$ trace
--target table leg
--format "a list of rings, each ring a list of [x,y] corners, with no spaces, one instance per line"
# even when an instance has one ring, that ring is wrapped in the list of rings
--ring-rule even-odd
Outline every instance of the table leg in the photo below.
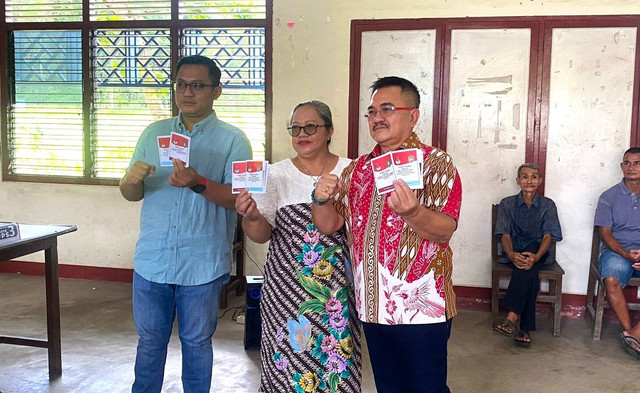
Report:
[[[59,276],[58,267],[57,240],[54,236],[51,240],[50,247],[45,249],[45,272],[46,294],[47,316],[48,353],[49,367],[49,379],[54,380],[62,376],[61,347],[60,314],[59,293]]]

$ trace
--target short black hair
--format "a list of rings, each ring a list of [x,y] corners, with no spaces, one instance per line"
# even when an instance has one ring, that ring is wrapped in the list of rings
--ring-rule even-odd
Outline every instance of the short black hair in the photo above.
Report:
[[[199,55],[190,55],[192,56],[187,56],[180,59],[176,67],[174,78],[174,80],[178,73],[180,68],[184,65],[203,65],[207,67],[209,71],[208,74],[211,80],[213,87],[219,86],[221,77],[221,71],[214,61],[207,57]]]
[[[628,154],[640,154],[640,147],[630,147],[623,155],[623,157],[627,155]]]
[[[406,79],[400,77],[394,76],[388,76],[380,78],[373,83],[370,87],[372,91],[371,97],[374,92],[382,88],[396,86],[400,87],[403,94],[409,94],[413,102],[413,106],[418,109],[420,105],[420,95],[418,90],[416,86],[410,81]]]

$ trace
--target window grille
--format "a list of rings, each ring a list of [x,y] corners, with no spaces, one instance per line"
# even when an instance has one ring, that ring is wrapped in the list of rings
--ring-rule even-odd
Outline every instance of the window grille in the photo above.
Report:
[[[179,19],[266,19],[266,0],[249,1],[227,0],[210,1],[188,0],[181,0],[179,3]]]
[[[6,22],[11,23],[48,22],[73,22],[82,20],[82,0],[5,0],[5,18]]]
[[[9,81],[13,82],[8,113],[11,166],[10,172],[29,174],[75,176],[83,176],[83,148],[81,58],[81,35],[79,31],[18,31],[11,34],[12,59],[9,69]]]
[[[236,126],[245,132],[251,142],[255,159],[264,159],[265,155],[264,137],[265,133],[265,60],[264,29],[185,29],[182,35],[183,56],[194,55],[203,55],[214,59],[222,70],[221,83],[224,92],[214,105],[217,115],[220,119]]]
[[[6,18],[0,21],[0,30],[8,34],[7,51],[0,54],[0,74],[8,75],[2,110],[6,116],[7,124],[1,124],[3,156],[2,174],[5,181],[36,181],[97,184],[116,184],[128,165],[138,138],[149,123],[178,114],[172,100],[171,67],[183,56],[198,54],[213,58],[221,68],[223,93],[214,105],[218,117],[242,129],[251,141],[255,158],[264,159],[266,155],[266,37],[271,22],[266,19],[268,5],[265,0],[250,1],[107,0],[4,0]],[[85,3],[90,9],[82,11]],[[205,29],[201,20],[207,20]]]
[[[170,32],[162,30],[99,30],[94,32],[92,40],[94,85],[93,98],[91,151],[94,156],[94,176],[99,177],[120,177],[128,165],[139,136],[146,126],[155,121],[171,117]]]
[[[90,0],[90,17],[92,21],[150,20],[167,20],[171,18],[171,0],[140,0],[136,1],[126,0]]]

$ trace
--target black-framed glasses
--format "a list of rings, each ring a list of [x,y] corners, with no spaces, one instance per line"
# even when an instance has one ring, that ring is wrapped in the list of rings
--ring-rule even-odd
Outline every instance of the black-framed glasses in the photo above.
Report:
[[[391,116],[395,111],[402,110],[412,110],[418,108],[410,107],[397,107],[393,105],[382,105],[378,111],[372,107],[367,109],[367,111],[363,116],[371,121],[379,112],[384,118]]]
[[[287,127],[288,131],[291,136],[295,137],[299,136],[300,133],[303,129],[306,134],[310,136],[314,135],[317,131],[318,126],[319,127],[329,127],[328,125],[306,124],[308,125],[301,126],[297,125],[293,125],[289,127]]]
[[[174,81],[174,88],[177,93],[182,94],[189,88],[193,94],[198,95],[203,92],[205,87],[215,87],[211,84],[206,84],[198,82],[187,83],[183,81]]]

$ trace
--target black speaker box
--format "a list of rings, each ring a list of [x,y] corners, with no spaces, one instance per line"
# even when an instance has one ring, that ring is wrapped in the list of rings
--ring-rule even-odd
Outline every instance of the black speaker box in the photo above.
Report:
[[[246,297],[246,308],[244,332],[244,348],[248,349],[252,347],[260,347],[261,335],[261,327],[260,304],[263,276],[247,276]]]

